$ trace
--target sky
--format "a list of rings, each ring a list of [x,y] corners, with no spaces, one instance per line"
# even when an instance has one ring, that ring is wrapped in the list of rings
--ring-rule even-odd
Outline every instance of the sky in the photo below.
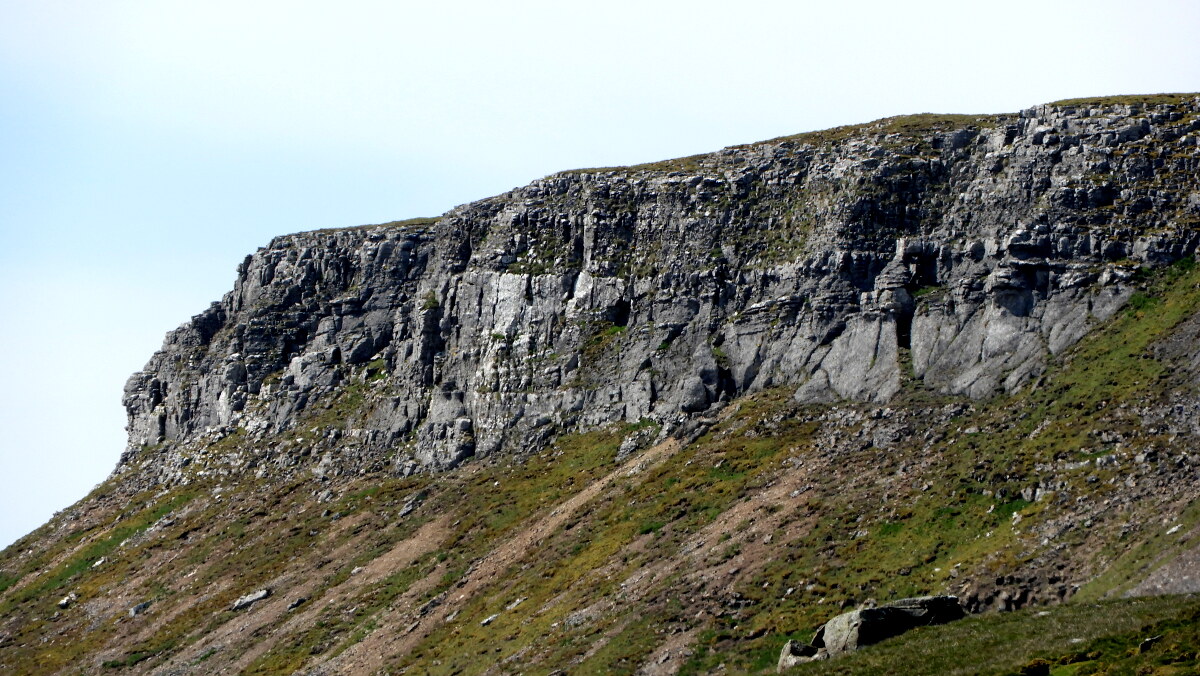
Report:
[[[0,0],[0,429],[0,548],[81,498],[110,473],[125,446],[122,385],[161,346],[164,335],[231,289],[239,261],[278,234],[434,215],[564,169],[633,164],[716,150],[726,146],[906,113],[1000,113],[1068,97],[1200,90],[1200,4],[1193,0],[952,2],[660,1],[555,2],[257,1]]]

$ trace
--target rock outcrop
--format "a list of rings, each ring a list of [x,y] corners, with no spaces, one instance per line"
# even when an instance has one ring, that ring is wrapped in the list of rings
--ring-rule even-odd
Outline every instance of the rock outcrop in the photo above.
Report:
[[[981,397],[1034,380],[1047,362],[1126,303],[1137,268],[1165,264],[1191,254],[1199,241],[1200,201],[1194,179],[1200,169],[1200,99],[1182,96],[1162,105],[1048,105],[1001,117],[915,116],[726,149],[712,154],[639,167],[559,173],[499,196],[456,208],[440,218],[278,237],[242,263],[233,292],[168,336],[163,348],[126,386],[129,444],[121,469],[137,466],[156,482],[183,482],[191,471],[277,475],[303,466],[324,475],[385,469],[401,474],[452,467],[469,457],[538,449],[557,434],[616,421],[658,420],[670,434],[688,417],[734,397],[772,386],[792,386],[799,401],[889,401],[912,377],[944,393]],[[260,440],[255,452],[221,453],[221,438]]]
[[[942,624],[964,618],[965,614],[956,597],[950,596],[928,596],[898,600],[879,607],[860,609],[836,616],[820,628],[814,637],[813,645],[832,657],[899,635],[917,627]]]
[[[754,671],[779,644],[769,631],[806,632],[825,623],[814,645],[788,644],[779,667],[854,649],[907,628],[974,613],[1048,606],[1004,621],[1006,632],[1042,636],[1046,621],[1063,627],[1044,654],[1075,655],[1080,642],[1127,654],[1131,644],[1098,639],[1195,616],[1195,600],[1118,601],[1119,595],[1200,590],[1200,267],[1194,258],[1200,222],[1200,98],[1163,95],[1048,105],[1006,117],[914,116],[787,138],[649,166],[562,173],[432,219],[279,237],[243,263],[233,292],[178,330],[127,387],[131,443],[113,477],[0,555],[0,673],[308,674],[537,672],[674,674]],[[1038,662],[1013,640],[1000,662],[968,648],[949,657],[962,671],[1017,670]],[[829,619],[865,599],[954,594],[869,608]],[[937,630],[966,646],[988,617]],[[1100,598],[1113,598],[1112,623],[1082,622]],[[1147,648],[1151,660],[1196,631],[1190,625]],[[921,630],[896,642],[923,642]]]
[[[777,670],[782,671],[798,664],[835,657],[907,632],[918,627],[942,624],[961,619],[966,615],[955,596],[927,596],[899,600],[877,607],[862,608],[839,615],[831,619],[815,633],[811,646],[789,640],[782,650]]]
[[[270,597],[271,593],[271,589],[261,589],[241,597],[235,600],[230,609],[236,611],[247,609],[257,602]]]

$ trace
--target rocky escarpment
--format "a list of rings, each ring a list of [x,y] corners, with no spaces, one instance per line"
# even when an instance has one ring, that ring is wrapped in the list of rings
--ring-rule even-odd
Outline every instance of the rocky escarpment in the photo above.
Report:
[[[1137,104],[1101,102],[1048,105],[1004,116],[915,116],[726,149],[717,153],[639,167],[561,173],[432,219],[278,237],[242,263],[233,292],[169,336],[163,348],[126,387],[130,440],[121,468],[141,467],[158,481],[181,480],[192,470],[275,474],[303,465],[327,474],[382,468],[401,473],[453,466],[474,455],[529,451],[562,432],[623,420],[656,419],[669,434],[693,415],[748,392],[788,385],[799,401],[889,401],[910,376],[942,393],[983,397],[1036,378],[1046,363],[1127,301],[1136,269],[1170,263],[1196,250],[1200,200],[1194,179],[1200,169],[1200,99],[1188,94]]]
[[[918,630],[798,671],[871,663],[867,673],[1022,672],[1046,667],[1045,654],[1086,671],[1116,652],[1162,666],[1194,663],[1195,599],[1114,599],[1119,596],[1195,592],[1200,555],[1200,425],[1200,270],[1194,253],[1198,220],[1196,95],[1067,102],[1004,117],[916,116],[821,132],[641,167],[568,172],[431,219],[280,237],[245,261],[233,292],[178,330],[128,386],[131,442],[117,473],[0,556],[0,673],[643,673],[755,673],[892,634],[865,625],[915,597],[954,595],[974,618]],[[933,653],[943,645],[968,646],[942,662]]]

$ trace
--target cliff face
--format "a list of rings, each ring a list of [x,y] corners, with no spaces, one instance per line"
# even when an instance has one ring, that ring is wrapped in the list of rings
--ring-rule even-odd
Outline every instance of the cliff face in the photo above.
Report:
[[[312,459],[331,472],[387,467],[399,473],[454,466],[468,456],[536,449],[558,433],[620,420],[656,419],[672,432],[690,414],[772,385],[793,387],[798,401],[889,401],[909,376],[943,393],[982,397],[1029,382],[1047,362],[1126,302],[1136,268],[1161,265],[1191,254],[1197,245],[1200,100],[1183,95],[1147,105],[1106,103],[1046,105],[1011,116],[916,116],[792,137],[641,167],[561,173],[430,220],[283,236],[244,260],[233,292],[169,336],[163,348],[126,387],[130,440],[123,464],[150,460],[162,479],[180,475],[199,447],[231,434],[271,440],[292,429],[311,436],[302,455],[273,441],[254,458],[228,457],[217,464],[284,468]],[[353,399],[349,421],[319,419]]]
[[[1095,671],[1106,657],[1191,664],[1199,628],[1195,598],[1115,601],[1118,596],[1200,592],[1200,264],[1200,98],[1193,94],[1065,102],[1009,116],[910,116],[793,137],[640,167],[567,172],[430,219],[280,237],[244,261],[233,291],[175,332],[126,389],[130,442],[117,471],[88,496],[0,554],[0,673],[258,674],[769,673],[784,647],[852,606],[930,594],[955,594],[971,613],[1054,605],[1052,610],[971,619],[938,640],[918,631],[900,661],[884,659],[848,673],[1028,672],[1046,655]],[[986,635],[990,646],[952,651],[949,663],[922,657],[944,645],[969,646]]]

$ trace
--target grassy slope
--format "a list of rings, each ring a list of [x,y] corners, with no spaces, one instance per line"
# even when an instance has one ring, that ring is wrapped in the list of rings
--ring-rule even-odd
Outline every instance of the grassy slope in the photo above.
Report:
[[[1093,674],[1195,674],[1200,652],[1200,597],[1161,597],[1063,605],[1048,609],[1029,609],[1002,615],[975,616],[951,625],[924,628],[829,662],[801,665],[788,673],[856,676],[888,673],[931,676],[1040,673],[1062,676]]]
[[[955,114],[922,113],[889,117],[869,122],[801,133],[753,143],[732,146],[735,150],[787,142],[796,142],[816,146],[823,146],[869,134],[890,135],[913,138],[935,132],[944,132],[971,127],[988,128],[1006,122],[1013,114]],[[1196,98],[1200,93],[1164,93],[1162,94],[1103,96],[1060,100],[1047,105],[1062,107],[1099,107],[1123,105],[1137,106],[1174,105]],[[562,174],[648,171],[673,171],[696,172],[709,157],[709,153],[689,156],[636,165],[578,169],[562,172]]]
[[[1071,507],[1071,501],[1025,502],[1018,492],[1047,475],[1046,465],[1096,456],[1095,430],[1134,433],[1140,424],[1122,405],[1157,398],[1165,365],[1145,357],[1151,344],[1200,307],[1200,272],[1184,263],[1149,280],[1145,297],[1082,342],[1039,386],[962,411],[941,424],[931,444],[905,438],[894,448],[830,443],[869,430],[877,408],[854,405],[837,406],[837,426],[828,407],[795,407],[785,391],[766,392],[738,402],[700,439],[638,473],[615,481],[498,577],[460,604],[453,618],[431,628],[411,652],[389,656],[387,665],[430,673],[480,673],[493,661],[533,674],[568,667],[575,673],[630,673],[671,636],[687,634],[691,648],[673,658],[683,673],[769,671],[785,638],[804,637],[846,603],[952,590],[955,567],[984,576],[1018,568],[1038,554],[1039,527]],[[113,501],[84,524],[38,535],[51,547],[18,559],[28,539],[5,552],[2,566],[9,589],[0,599],[0,616],[8,618],[0,662],[22,673],[50,673],[70,664],[144,670],[205,642],[205,634],[245,617],[227,609],[235,597],[269,584],[282,594],[302,576],[316,578],[308,603],[339,599],[303,627],[262,629],[272,645],[247,666],[246,673],[281,674],[338,655],[376,630],[391,631],[418,606],[458,588],[490,550],[616,468],[616,446],[633,428],[617,428],[563,438],[544,454],[519,462],[481,463],[441,477],[353,479],[331,503],[316,504],[311,480],[281,485],[250,481],[228,487],[220,500],[204,483]],[[960,631],[1030,633],[1037,641],[1004,640],[1002,650],[959,652],[966,671],[1015,669],[1040,652],[1052,657],[1074,649],[1062,640],[1132,630],[1190,612],[1192,601],[1166,601],[1124,609],[1130,622],[1082,626],[1067,621],[1065,633],[1040,630],[1036,614],[974,619]],[[1088,551],[1085,533],[1067,532],[1059,541],[1112,563],[1077,598],[1098,598],[1144,576],[1171,545],[1155,531],[1135,532]],[[348,596],[332,594],[360,567],[381,556],[439,514],[450,523],[436,549]],[[1109,470],[1055,473],[1076,494],[1104,494]],[[947,402],[911,387],[906,406],[919,414],[942,409]],[[195,657],[219,665],[235,651],[214,645]],[[70,590],[80,595],[76,606],[59,612],[53,604]],[[145,617],[129,617],[126,608],[147,599],[153,603]],[[413,513],[399,518],[400,506],[422,492],[423,502]],[[1053,612],[1065,618],[1096,616],[1081,606]],[[416,582],[430,580],[418,596],[405,597]],[[1135,508],[1121,522],[1152,518]],[[1102,535],[1117,524],[1098,521],[1092,529]],[[947,628],[952,643],[975,640]],[[339,545],[346,556],[328,560]]]
[[[1086,339],[1036,387],[966,410],[947,421],[936,441],[919,448],[911,438],[892,449],[827,443],[831,432],[844,439],[869,428],[875,408],[851,405],[837,408],[844,422],[830,428],[830,408],[793,406],[786,392],[766,392],[742,401],[696,442],[628,479],[615,481],[491,585],[464,601],[453,619],[431,629],[411,652],[390,657],[391,665],[435,673],[482,672],[477,647],[487,645],[488,659],[542,674],[570,664],[577,673],[629,673],[670,635],[691,632],[692,650],[678,666],[685,672],[769,670],[785,638],[806,635],[846,603],[948,590],[953,569],[1001,573],[1019,567],[1037,553],[1038,527],[1072,505],[1048,499],[1033,505],[1016,496],[1055,463],[1094,456],[1097,429],[1133,434],[1141,423],[1123,406],[1156,397],[1167,366],[1147,357],[1150,344],[1200,307],[1200,272],[1185,263],[1148,280],[1147,292],[1128,310]],[[631,429],[615,428],[563,438],[547,452],[524,462],[481,464],[442,477],[352,480],[332,503],[316,505],[312,483],[242,482],[217,499],[206,483],[112,501],[87,523],[39,536],[52,546],[21,559],[17,552],[36,543],[28,539],[4,553],[6,592],[0,600],[0,615],[9,618],[0,661],[24,673],[50,673],[63,666],[99,663],[113,669],[150,667],[204,640],[204,634],[241,617],[227,609],[234,598],[261,586],[287,584],[302,572],[318,577],[313,602],[408,537],[435,515],[449,515],[450,526],[436,549],[321,612],[313,623],[285,631],[246,669],[250,673],[283,673],[334,656],[411,609],[394,606],[418,579],[434,579],[415,601],[423,604],[458,585],[490,550],[615,468],[616,447]],[[1135,532],[1093,553],[1113,563],[1080,592],[1080,600],[1119,591],[1146,574],[1169,544],[1154,531]],[[1073,493],[1104,492],[1107,469],[1090,473],[1058,472]],[[1029,659],[1028,648],[1015,643],[985,664],[1018,665]],[[937,398],[910,388],[908,407],[927,412],[945,404]],[[151,601],[150,621],[123,612],[143,599]],[[424,503],[411,514],[398,518],[399,506],[423,491]],[[80,595],[75,607],[58,612],[53,604],[70,590]],[[1143,624],[1176,612],[1169,601],[1160,615],[1136,615]],[[1067,533],[1061,541],[1082,548],[1087,534]],[[323,557],[348,542],[345,558],[331,561]],[[223,657],[216,646],[204,659]],[[652,581],[630,583],[643,573]]]
[[[384,656],[388,666],[428,673],[479,673],[496,661],[526,673],[629,673],[674,637],[689,637],[671,659],[685,673],[767,671],[787,637],[804,638],[845,604],[953,589],[971,575],[982,580],[1016,570],[1046,554],[1044,529],[1078,506],[1066,497],[1099,501],[1120,492],[1128,466],[1079,465],[1118,451],[1103,435],[1120,435],[1130,450],[1172,447],[1171,440],[1143,427],[1135,409],[1163,398],[1171,366],[1152,358],[1151,345],[1200,308],[1200,272],[1185,263],[1146,280],[1146,290],[1129,308],[1070,351],[1034,388],[937,418],[950,402],[911,386],[892,409],[931,421],[928,435],[912,434],[888,448],[846,442],[875,428],[877,408],[855,405],[828,407],[795,407],[785,391],[764,392],[737,403],[706,435],[659,463],[613,483],[498,577],[456,607],[454,617],[429,629],[413,650]],[[226,483],[219,498],[212,480],[160,492],[126,494],[111,480],[72,510],[0,554],[0,671],[49,674],[65,667],[138,672],[196,650],[193,665],[223,665],[245,646],[271,643],[244,668],[248,673],[284,673],[337,656],[373,635],[419,619],[418,606],[452,596],[486,554],[617,468],[615,451],[630,428],[618,427],[562,438],[548,452],[521,462],[482,462],[441,477],[357,478],[336,486],[337,499],[318,503],[315,481]],[[1069,528],[1050,538],[1091,575],[1071,606],[1055,609],[1047,620],[1033,612],[983,618],[898,639],[898,643],[837,664],[849,673],[907,672],[932,660],[888,661],[948,641],[965,673],[1020,669],[1038,655],[1057,662],[1056,674],[1105,669],[1167,668],[1196,644],[1196,602],[1188,598],[1116,603],[1099,611],[1086,603],[1119,593],[1163,563],[1165,554],[1197,543],[1163,537],[1160,518],[1169,515],[1188,533],[1200,514],[1188,493],[1098,516],[1091,528]],[[253,616],[228,610],[233,598],[269,584],[284,596],[303,582],[311,604],[334,600],[301,626],[274,625],[211,647],[205,636]],[[355,571],[391,551],[439,515],[449,524],[436,547],[368,585],[348,585]],[[887,122],[892,126],[975,124],[975,118],[914,117]],[[1061,485],[1051,497],[1031,504],[1020,492],[1051,479]],[[130,617],[126,609],[145,600],[153,603],[145,615]],[[997,649],[970,642],[984,636],[1004,636]],[[423,493],[421,506],[402,517],[401,505]],[[80,599],[63,611],[54,606],[69,591]],[[1136,649],[1143,637],[1165,635],[1143,653]],[[1059,102],[1064,105],[1124,102],[1110,100]]]
[[[1134,95],[1122,95],[1098,97],[1088,97],[1062,100],[1054,102],[1050,105],[1066,107],[1067,106],[1096,106],[1123,105],[1167,105],[1176,104],[1200,96],[1200,93],[1164,93],[1160,94]]]

